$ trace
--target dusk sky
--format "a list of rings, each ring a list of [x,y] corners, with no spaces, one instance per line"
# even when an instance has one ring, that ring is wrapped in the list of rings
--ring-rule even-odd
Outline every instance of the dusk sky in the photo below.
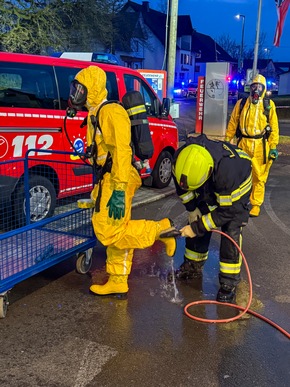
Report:
[[[258,10],[258,0],[179,0],[178,5],[178,13],[181,15],[190,15],[193,28],[195,28],[198,32],[209,35],[216,40],[223,34],[228,34],[239,44],[241,43],[242,27],[242,20],[237,20],[234,15],[241,14],[245,15],[245,24],[244,41],[245,49],[254,48],[256,33],[256,29]],[[274,47],[273,42],[277,20],[277,14],[275,0],[262,0],[262,5],[260,31],[266,34],[266,39],[262,49],[270,49],[269,57],[275,61],[285,61],[290,62],[290,6],[287,14],[282,35],[280,42],[280,47]],[[149,0],[150,8],[161,10],[160,5],[168,2],[165,0]],[[132,0],[137,3],[142,4],[142,0]]]

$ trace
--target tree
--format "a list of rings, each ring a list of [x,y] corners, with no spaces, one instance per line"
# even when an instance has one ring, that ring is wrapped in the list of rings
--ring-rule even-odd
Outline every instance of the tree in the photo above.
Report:
[[[107,16],[108,29],[107,33],[104,37],[103,42],[109,51],[113,54],[115,54],[116,46],[116,41],[122,37],[123,32],[118,22],[118,15],[126,0],[107,0],[105,3],[105,12]]]
[[[101,0],[96,0],[92,2],[91,0],[62,0],[62,7],[58,9],[58,13],[64,28],[64,35],[62,41],[61,50],[66,51],[95,51],[97,46],[100,41],[102,44],[109,32],[110,26],[104,4],[105,2]]]
[[[239,54],[240,46],[235,40],[231,38],[229,34],[223,34],[217,39],[217,43],[233,58],[237,60],[238,60]]]
[[[0,33],[0,39],[1,49],[6,51],[39,54],[44,54],[50,51],[94,51],[100,49],[107,49],[113,52],[115,37],[119,32],[114,29],[114,19],[117,13],[126,0],[13,0],[15,1],[0,0],[0,20],[1,24]]]
[[[58,15],[57,6],[60,0],[52,1],[47,5],[45,1],[31,0],[33,1],[23,0],[14,0],[13,2],[0,0],[0,4],[1,18],[0,16],[1,25],[0,40],[2,49],[13,52],[28,53],[32,53],[37,54],[44,53],[47,47],[52,45],[56,47],[61,46],[61,41],[63,29],[61,20]]]
[[[231,38],[229,34],[222,34],[217,40],[218,44],[230,55],[235,59],[237,60],[239,56],[240,45],[233,39]],[[258,58],[262,59],[265,58],[267,53],[263,47],[266,39],[266,33],[262,32],[260,35],[259,39],[259,43]],[[245,44],[244,49],[242,55],[244,59],[253,59],[254,57],[254,43],[251,48],[247,48]]]
[[[169,6],[169,0],[159,0],[159,4],[158,5],[159,11],[166,14],[167,12],[167,10]]]

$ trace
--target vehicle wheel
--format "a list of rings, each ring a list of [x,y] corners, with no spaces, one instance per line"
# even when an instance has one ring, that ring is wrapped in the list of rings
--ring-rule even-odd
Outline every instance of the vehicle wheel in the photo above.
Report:
[[[90,270],[92,263],[92,248],[91,248],[85,252],[79,253],[77,256],[76,267],[76,271],[81,274],[85,274]]]
[[[6,316],[9,303],[8,301],[8,297],[7,293],[0,295],[0,318],[5,318]]]
[[[54,187],[50,180],[44,177],[37,175],[30,175],[29,180],[30,213],[30,222],[33,223],[50,217],[53,215],[56,205],[56,192]],[[14,198],[14,206],[15,218],[19,227],[24,226],[26,223],[25,195],[24,184],[23,182],[16,190]]]
[[[172,155],[167,151],[163,151],[159,156],[156,163],[152,173],[153,181],[152,186],[156,188],[164,188],[168,186],[171,180],[172,174]]]

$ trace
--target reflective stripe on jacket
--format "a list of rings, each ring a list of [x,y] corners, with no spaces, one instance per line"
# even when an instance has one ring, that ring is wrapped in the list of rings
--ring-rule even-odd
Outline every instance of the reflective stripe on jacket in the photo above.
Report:
[[[202,187],[193,192],[182,190],[175,181],[177,192],[188,211],[193,211],[197,206],[204,215],[195,222],[191,223],[193,230],[198,236],[202,236],[205,232],[223,225],[232,220],[237,216],[247,221],[248,217],[248,206],[252,183],[252,167],[250,157],[244,152],[236,146],[220,141],[214,141],[210,140],[204,135],[190,138],[190,143],[195,143],[204,146],[211,154],[214,160],[214,169],[211,176]],[[214,206],[211,211],[209,206]]]

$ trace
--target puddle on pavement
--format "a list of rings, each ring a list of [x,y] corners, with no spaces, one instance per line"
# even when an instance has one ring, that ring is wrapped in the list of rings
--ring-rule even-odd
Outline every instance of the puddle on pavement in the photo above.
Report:
[[[157,242],[151,247],[147,249],[135,250],[132,272],[129,278],[156,277],[159,281],[157,287],[148,289],[150,296],[154,297],[158,295],[172,303],[181,304],[186,304],[198,300],[215,300],[219,285],[218,279],[219,271],[219,251],[220,241],[218,237],[213,237],[211,241],[208,260],[205,264],[202,279],[196,279],[185,281],[180,281],[176,280],[173,274],[181,265],[184,258],[185,242],[185,238],[177,238],[177,248],[174,257],[170,258],[166,255],[163,242]],[[94,269],[92,275],[93,282],[104,283],[106,279],[105,265],[105,251],[98,251],[98,265],[94,264]],[[219,318],[226,318],[229,312],[231,317],[237,312],[233,310],[227,311],[222,307],[218,312],[214,306],[210,305],[206,307],[199,307],[199,312],[203,313],[205,318],[213,318],[220,314]],[[237,296],[237,303],[242,306],[246,306],[249,294],[248,285],[247,281],[242,280],[238,287]],[[254,293],[251,309],[258,311],[264,307],[262,303]],[[247,319],[250,315],[246,314],[242,319]]]

